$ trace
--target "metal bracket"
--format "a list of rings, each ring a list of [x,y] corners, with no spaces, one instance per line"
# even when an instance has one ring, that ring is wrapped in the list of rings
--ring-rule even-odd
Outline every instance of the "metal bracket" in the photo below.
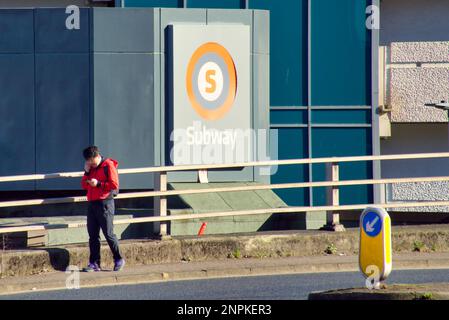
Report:
[[[389,105],[379,105],[379,113],[383,114],[386,113],[392,112],[392,107]]]
[[[449,110],[449,103],[446,101],[441,101],[441,103],[426,103],[425,106],[433,107],[444,110]]]

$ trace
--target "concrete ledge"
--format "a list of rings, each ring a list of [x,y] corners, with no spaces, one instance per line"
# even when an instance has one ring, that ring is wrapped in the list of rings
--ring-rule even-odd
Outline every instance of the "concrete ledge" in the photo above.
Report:
[[[314,292],[309,295],[308,299],[311,300],[449,300],[449,283],[443,283],[433,284],[421,284],[417,285],[411,284],[398,284],[386,286],[377,290],[372,290],[365,288],[357,288],[336,290],[321,292]]]
[[[157,240],[121,241],[121,250],[127,262],[127,266],[137,266],[167,263],[224,260],[246,260],[242,258],[258,258],[318,257],[325,256],[330,247],[336,249],[330,257],[337,257],[354,256],[358,255],[359,237],[359,229],[349,229],[345,232],[338,233],[321,231],[266,232],[238,235],[191,237],[175,237],[165,240]],[[83,266],[87,264],[89,253],[87,244],[79,246],[52,247],[28,250],[6,251],[0,251],[0,277],[24,276],[43,273],[55,270],[64,270],[70,265]],[[393,227],[393,253],[416,253],[419,257],[420,265],[424,267],[439,267],[448,265],[449,259],[446,255],[441,255],[439,259],[427,257],[432,253],[449,252],[449,225],[444,225],[425,226]],[[112,267],[112,257],[108,245],[102,244],[102,266],[108,268]],[[395,260],[393,264],[407,267],[407,261]],[[354,261],[340,261],[342,270],[348,266],[344,263],[354,263]],[[411,265],[415,266],[417,262],[413,261]],[[317,265],[317,271],[321,266]]]

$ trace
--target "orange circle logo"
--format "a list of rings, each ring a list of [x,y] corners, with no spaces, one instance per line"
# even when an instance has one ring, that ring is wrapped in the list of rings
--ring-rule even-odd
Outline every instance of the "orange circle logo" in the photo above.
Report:
[[[209,42],[202,45],[195,51],[190,59],[187,69],[186,80],[186,87],[189,100],[193,108],[203,119],[210,120],[216,120],[222,118],[231,108],[236,97],[237,85],[237,76],[234,62],[230,54],[224,47],[217,43],[213,42]]]

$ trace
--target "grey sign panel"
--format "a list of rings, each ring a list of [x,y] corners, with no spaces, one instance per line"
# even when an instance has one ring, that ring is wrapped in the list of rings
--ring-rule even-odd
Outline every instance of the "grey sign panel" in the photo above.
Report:
[[[252,157],[253,140],[251,126],[250,26],[240,25],[192,25],[176,24],[171,27],[172,48],[170,56],[172,65],[170,85],[173,89],[169,109],[172,110],[171,137],[172,144],[170,153],[172,164],[200,164],[226,163],[250,161]]]
[[[0,176],[31,174],[35,172],[35,154],[34,89],[34,58],[33,54],[0,54],[0,86],[1,90],[0,99],[0,148],[1,152],[0,171]],[[0,183],[0,190],[30,190],[34,189],[34,181],[23,181],[25,182]]]
[[[179,23],[206,24],[206,19],[207,13],[206,9],[186,9],[164,8],[160,8],[160,37],[161,49],[160,64],[161,68],[160,79],[161,87],[160,104],[160,108],[157,112],[156,116],[160,124],[163,126],[159,132],[160,134],[159,138],[162,142],[159,155],[161,164],[169,164],[169,157],[165,157],[168,152],[165,143],[167,140],[166,133],[167,129],[165,124],[169,121],[165,114],[166,104],[165,98],[167,94],[166,78],[165,77],[169,62],[164,55],[165,51],[165,47],[167,43],[166,36],[168,32],[168,25],[175,23]],[[181,173],[182,176],[185,173]]]
[[[89,54],[37,54],[36,60],[36,169],[38,173],[45,173],[75,171],[83,170],[83,163],[82,150],[89,144]],[[37,181],[37,189],[80,189],[79,179],[54,179],[46,181]]]
[[[79,29],[71,29],[67,28],[67,19],[69,19],[69,26],[73,22],[71,19],[71,14],[66,12],[66,8],[56,9],[35,9],[35,33],[36,53],[74,53],[89,52],[89,42],[90,36],[89,19],[90,9],[84,8],[79,8]]]
[[[8,10],[0,10],[0,53],[34,53],[34,26],[33,28],[34,19],[33,10],[29,9],[12,9]]]
[[[251,53],[253,50],[253,42],[252,40],[254,31],[252,27],[253,23],[253,10],[240,10],[218,9],[207,9],[207,21],[208,25],[217,24],[241,24],[251,26],[251,39],[250,43]],[[253,181],[253,167],[247,167],[247,168],[240,170],[212,171],[208,173],[210,181]],[[253,112],[256,117],[256,111],[255,104],[251,102]],[[258,82],[257,77],[254,77],[252,82]],[[254,74],[253,69],[250,74]]]

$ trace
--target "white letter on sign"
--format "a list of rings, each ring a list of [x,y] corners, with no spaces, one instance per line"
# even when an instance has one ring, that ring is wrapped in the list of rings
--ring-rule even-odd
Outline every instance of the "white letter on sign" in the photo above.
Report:
[[[70,30],[74,29],[79,30],[80,28],[80,14],[79,7],[75,5],[71,5],[67,7],[66,8],[66,14],[70,14],[66,19],[66,20],[65,24],[67,29]]]

